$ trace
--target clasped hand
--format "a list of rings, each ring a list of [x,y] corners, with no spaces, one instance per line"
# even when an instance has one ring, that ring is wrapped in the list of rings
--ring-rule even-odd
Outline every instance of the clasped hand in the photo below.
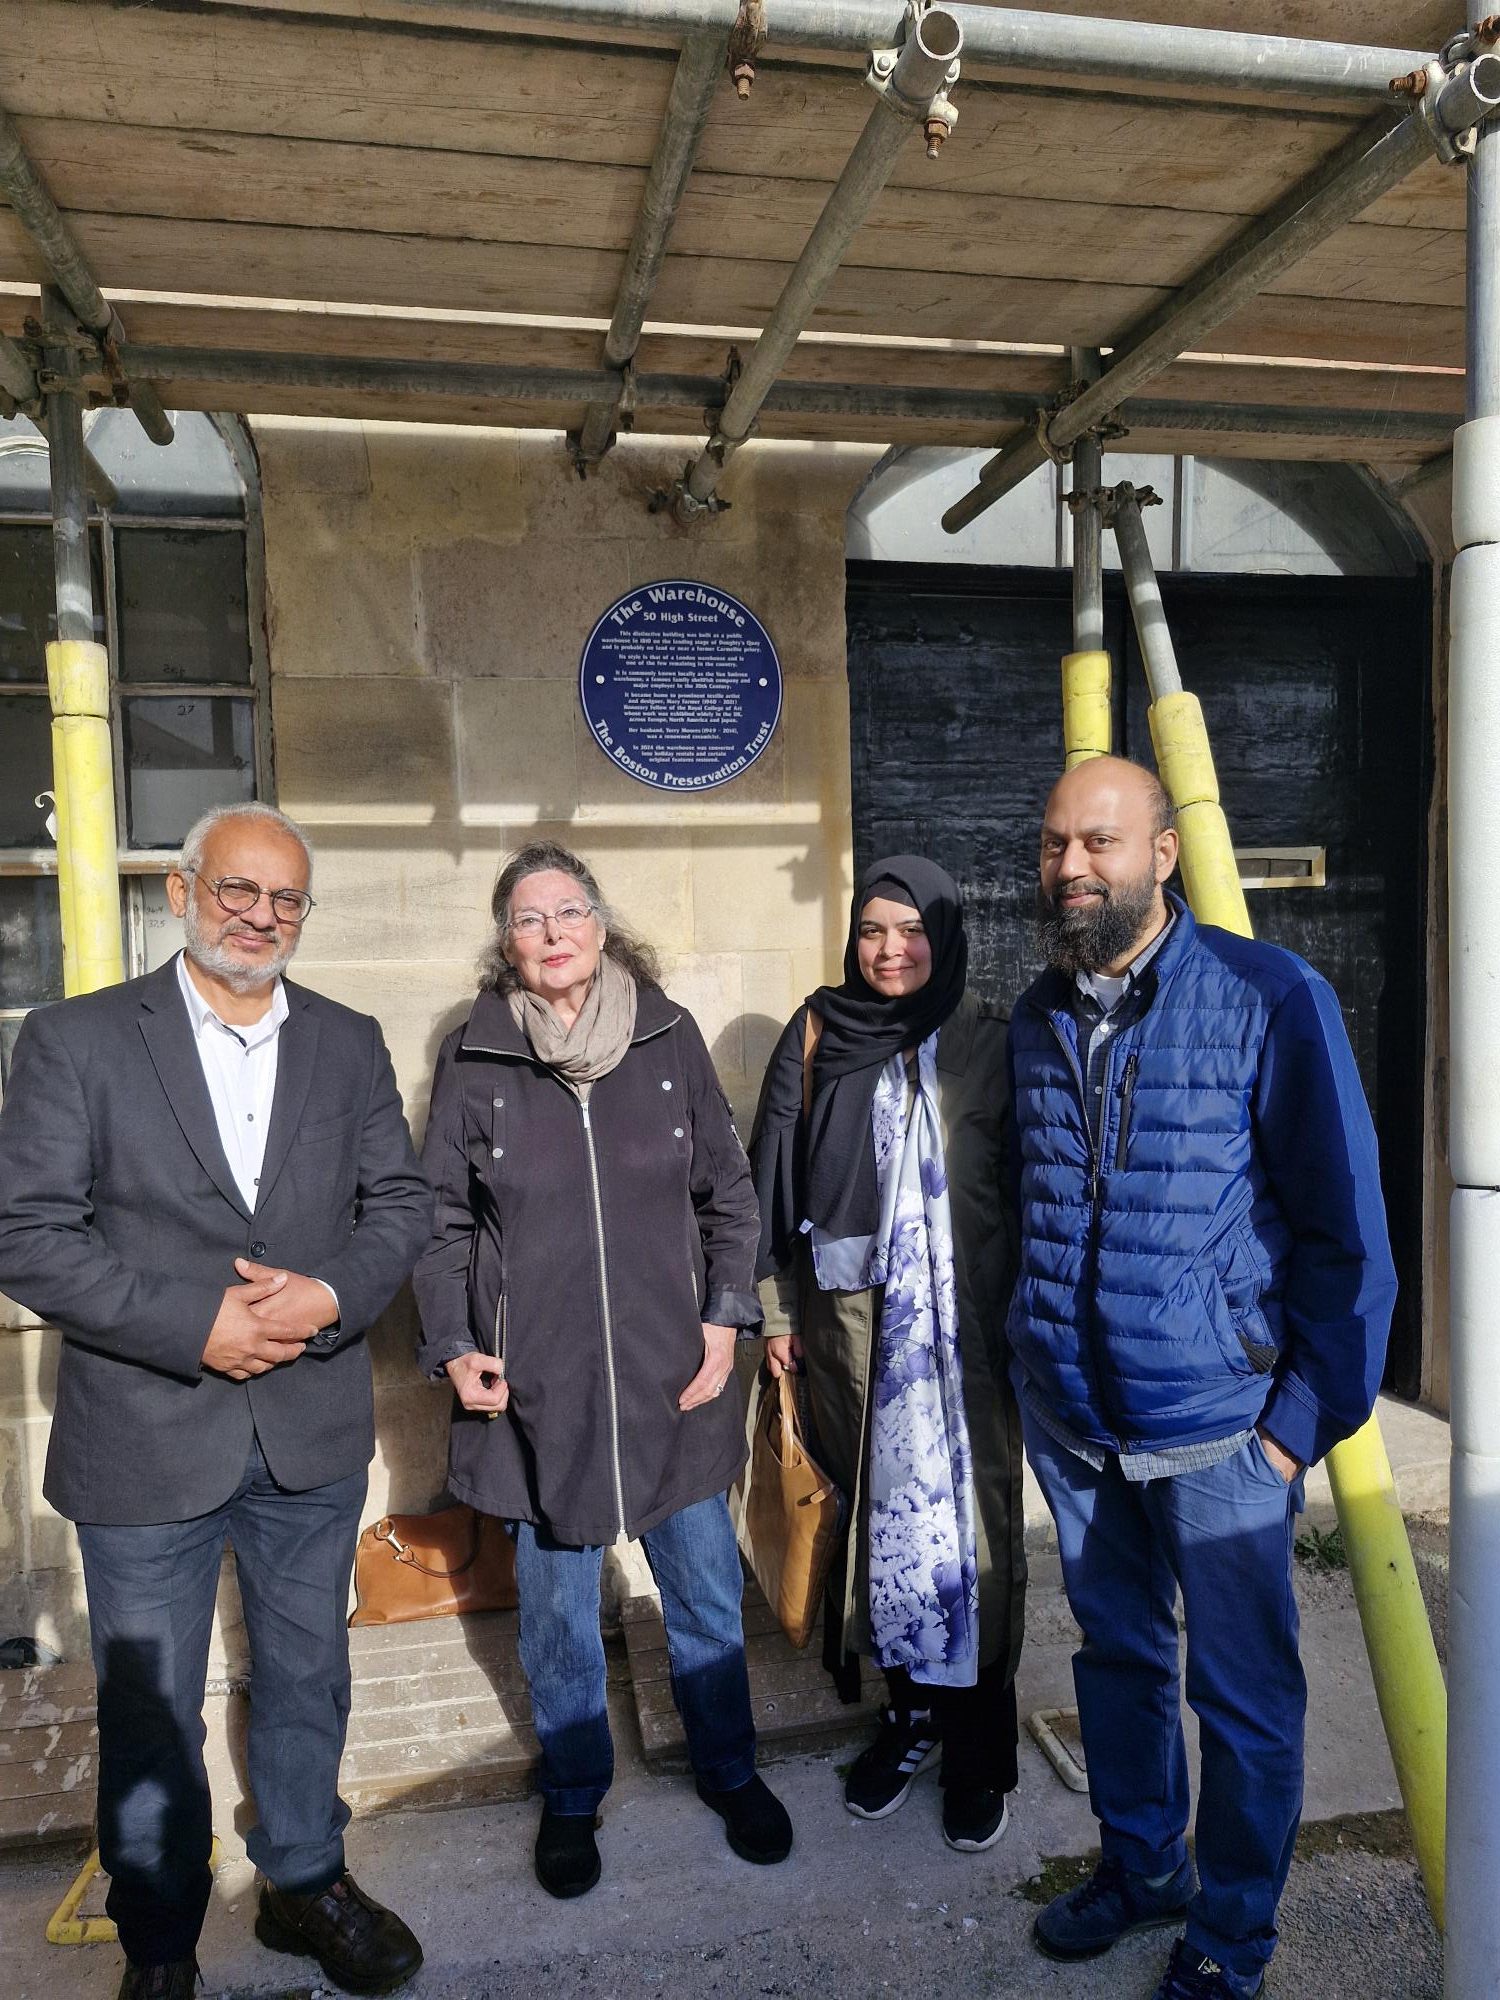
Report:
[[[314,1278],[237,1258],[234,1264],[243,1282],[226,1288],[202,1354],[201,1367],[240,1382],[299,1359],[311,1337],[338,1318],[337,1303],[328,1287]]]

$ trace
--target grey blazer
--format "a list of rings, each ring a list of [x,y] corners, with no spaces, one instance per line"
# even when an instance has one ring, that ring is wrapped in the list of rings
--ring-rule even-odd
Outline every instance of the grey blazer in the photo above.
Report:
[[[277,1483],[296,1491],[344,1478],[367,1465],[373,1450],[372,1382],[363,1334],[410,1271],[430,1232],[433,1199],[410,1142],[388,1054],[376,1021],[287,982],[288,1016],[280,1031],[276,1085],[258,1200],[252,1216],[238,1190],[220,1143],[174,962],[139,980],[32,1012],[21,1026],[0,1121],[0,1288],[63,1332],[44,1493],[56,1510],[78,1522],[141,1524],[191,1519],[225,1502],[240,1481],[256,1434]],[[242,1384],[199,1371],[202,1350],[239,1254],[317,1277],[335,1287],[342,1314],[329,1348]]]

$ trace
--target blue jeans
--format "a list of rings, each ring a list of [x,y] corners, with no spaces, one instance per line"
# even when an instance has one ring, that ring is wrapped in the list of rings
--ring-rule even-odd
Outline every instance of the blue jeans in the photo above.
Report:
[[[1275,1950],[1277,1907],[1289,1867],[1301,1812],[1306,1685],[1298,1652],[1298,1615],[1292,1587],[1292,1527],[1302,1504],[1302,1479],[1285,1483],[1255,1439],[1215,1467],[1136,1484],[1125,1481],[1113,1456],[1099,1472],[1026,1420],[1026,1448],[1057,1526],[1065,1590],[1084,1639],[1072,1662],[1093,1809],[1101,1824],[1101,1851],[1134,1872],[1159,1877],[1185,1859],[1190,1794],[1181,1721],[1175,1596],[1181,1588],[1186,1624],[1186,1693],[1200,1723],[1201,1775],[1196,1848],[1200,1887],[1187,1915],[1187,1944],[1253,1979]]]
[[[726,1499],[721,1495],[683,1508],[641,1537],[662,1602],[674,1699],[682,1717],[693,1771],[710,1789],[729,1790],[748,1782],[754,1772],[755,1739],[741,1620],[743,1573]],[[606,1703],[606,1665],[598,1612],[602,1547],[566,1547],[532,1524],[516,1523],[515,1530],[521,1657],[531,1692],[534,1722],[543,1753],[538,1786],[548,1807],[562,1815],[594,1814],[613,1781],[613,1748]]]
[[[252,1662],[247,1760],[258,1820],[245,1841],[250,1857],[274,1884],[294,1891],[320,1888],[338,1877],[344,1866],[342,1833],[350,1815],[336,1789],[350,1701],[346,1598],[367,1478],[364,1473],[304,1493],[278,1488],[256,1443],[237,1492],[213,1513],[181,1523],[138,1526],[78,1524],[99,1699],[98,1823],[102,1864],[112,1879],[106,1906],[130,1962],[147,1966],[193,1955],[210,1895],[211,1805],[203,1758],[205,1677],[222,1553],[227,1540],[234,1549]]]

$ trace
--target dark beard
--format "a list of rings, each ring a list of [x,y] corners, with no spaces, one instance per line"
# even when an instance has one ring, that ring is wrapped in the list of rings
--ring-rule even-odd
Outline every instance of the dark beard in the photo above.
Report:
[[[1130,955],[1156,914],[1158,888],[1153,870],[1137,882],[1110,889],[1101,888],[1084,911],[1066,915],[1045,891],[1038,889],[1036,917],[1038,940],[1049,964],[1065,973],[1096,972]]]

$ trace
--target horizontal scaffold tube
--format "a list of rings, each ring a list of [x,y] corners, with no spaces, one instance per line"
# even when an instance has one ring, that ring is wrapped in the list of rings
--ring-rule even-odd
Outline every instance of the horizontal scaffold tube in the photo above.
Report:
[[[516,365],[251,350],[191,349],[129,343],[120,350],[124,364],[165,385],[192,384],[250,392],[315,389],[412,397],[583,405],[609,397],[619,384],[609,369],[554,369]],[[1330,408],[1151,399],[1125,403],[1121,416],[1137,430],[1323,438],[1346,437],[1394,446],[1446,446],[1456,420],[1440,411]],[[768,391],[762,408],[781,415],[842,415],[984,425],[1020,421],[1036,406],[1028,392],[818,381],[782,379]],[[723,397],[723,380],[706,375],[648,374],[635,378],[637,408],[693,412],[695,418]]]
[[[1387,101],[1390,79],[1425,65],[1432,52],[975,5],[954,5],[970,61],[1007,69],[1312,97],[1371,105]],[[730,28],[737,12],[736,0],[469,0],[465,11],[506,19],[684,35]],[[888,0],[766,0],[768,44],[860,53],[899,41],[905,10]],[[441,0],[444,13],[453,13],[452,0]]]

